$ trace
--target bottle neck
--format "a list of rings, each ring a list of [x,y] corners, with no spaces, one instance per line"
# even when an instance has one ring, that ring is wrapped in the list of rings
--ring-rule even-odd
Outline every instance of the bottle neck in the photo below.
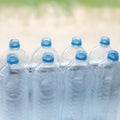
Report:
[[[88,61],[86,60],[75,60],[77,65],[84,66],[88,64]]]
[[[81,46],[78,46],[72,45],[73,48],[81,48]]]
[[[19,50],[21,48],[10,48],[10,50]]]
[[[9,65],[9,63],[6,67],[10,70],[9,71],[15,72],[16,70],[16,72],[24,69],[24,67],[19,64],[15,64]]]
[[[110,47],[110,45],[106,45],[100,44],[101,47],[106,48]]]
[[[115,61],[108,59],[107,61],[110,63],[115,63],[120,61],[116,60],[118,61]]]
[[[51,48],[51,46],[42,46],[43,49],[47,49]]]
[[[51,66],[55,63],[51,63],[43,62],[43,64],[49,66]]]

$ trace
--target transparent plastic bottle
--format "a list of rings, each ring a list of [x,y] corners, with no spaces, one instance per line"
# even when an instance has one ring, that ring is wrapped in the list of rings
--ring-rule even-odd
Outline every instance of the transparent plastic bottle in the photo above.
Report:
[[[76,36],[77,37],[73,37],[71,42],[71,46],[70,46],[63,51],[65,52],[63,52],[61,57],[62,61],[61,59],[61,65],[62,67],[67,66],[74,60],[74,57],[76,53],[78,50],[85,51],[82,47],[82,41],[80,37]]]
[[[7,64],[2,68],[1,73],[3,76],[2,82],[3,84],[2,88],[3,96],[3,120],[28,120],[28,104],[28,97],[27,80],[27,73],[24,68],[20,65],[18,56],[14,54],[9,54],[7,58]]]
[[[29,58],[25,51],[20,48],[20,43],[18,39],[11,39],[9,42],[9,48],[6,52],[5,51],[1,57],[1,64],[0,62],[1,69],[5,64],[6,66],[6,58],[8,54],[13,53],[18,55],[20,64],[27,68],[29,68],[30,62]]]
[[[58,120],[60,116],[59,117],[60,93],[60,89],[59,91],[61,84],[59,78],[59,69],[57,65],[55,64],[54,59],[54,55],[51,53],[47,53],[49,52],[45,53],[44,53],[42,57],[42,63],[36,67],[34,75],[35,76],[33,82],[33,108],[34,112],[33,116],[33,120]]]
[[[55,62],[58,66],[60,61],[59,60],[59,56],[57,52],[52,46],[52,40],[49,38],[43,38],[41,41],[41,47],[39,48],[33,53],[31,63],[32,61],[32,67],[34,68],[40,64],[41,62],[42,64],[42,55],[47,52],[52,52],[50,53],[54,54]]]
[[[86,112],[86,108],[88,104],[88,101],[87,103],[90,94],[92,82],[92,76],[93,76],[90,72],[92,71],[89,66],[88,64],[87,57],[87,53],[84,51],[77,51],[75,59],[70,65],[70,66],[66,71],[64,74],[65,78],[64,79],[65,89],[63,111],[63,120],[82,120],[84,118],[83,113]]]
[[[107,77],[111,78],[112,82],[111,80],[110,96],[109,101],[110,99],[109,105],[107,119],[105,120],[117,120],[117,116],[118,108],[120,100],[120,68],[119,57],[119,53],[116,51],[113,50],[109,51],[108,55],[108,59],[107,63],[106,67],[107,65],[108,71],[112,72],[111,73],[111,74],[109,73],[109,76],[106,76],[107,79]]]
[[[119,100],[120,100],[120,77],[119,73],[120,69],[120,65],[118,61],[118,52],[112,50],[108,52],[107,61],[102,64],[99,65],[97,69],[95,74],[96,76],[96,78],[94,82],[94,89],[92,98],[91,103],[91,117],[88,118],[91,120],[116,120]]]
[[[3,113],[3,76],[0,71],[0,120],[4,120]]]
[[[101,36],[100,45],[95,48],[90,52],[89,57],[89,63],[91,64],[95,64],[93,65],[97,64],[102,63],[100,62],[106,61],[107,57],[107,53],[112,49],[110,46],[110,38],[103,36],[102,38]]]

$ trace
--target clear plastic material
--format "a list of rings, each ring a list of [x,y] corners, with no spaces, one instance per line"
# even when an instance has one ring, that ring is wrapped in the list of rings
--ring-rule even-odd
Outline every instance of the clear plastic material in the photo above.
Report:
[[[2,82],[2,85],[0,85],[1,88],[0,89],[2,89],[3,96],[2,97],[2,101],[3,105],[1,109],[2,111],[3,119],[1,120],[27,120],[28,118],[28,97],[27,80],[27,73],[25,69],[18,63],[18,56],[14,54],[10,54],[8,58],[7,59],[7,64],[2,68],[1,73],[0,81]]]
[[[89,110],[88,111],[89,101],[88,103],[91,90],[92,82],[93,78],[91,77],[93,76],[91,71],[92,71],[91,67],[88,65],[86,53],[83,51],[78,51],[76,55],[76,59],[71,63],[69,68],[65,71],[64,75],[65,79],[64,80],[65,88],[64,97],[63,114],[63,120],[84,120],[86,115]],[[85,116],[83,116],[84,114],[85,112]]]
[[[116,64],[111,64],[108,69],[110,70],[108,71],[113,71],[112,74],[109,74],[110,79],[111,77],[112,83],[110,90],[110,94],[109,103],[108,112],[107,119],[105,120],[116,120],[117,118],[118,107],[120,100],[120,73],[119,75],[120,67],[120,63],[118,62],[114,63]]]
[[[4,81],[3,76],[0,72],[0,120],[4,120],[3,113],[3,79]]]
[[[33,89],[33,99],[34,97],[33,104],[33,120],[57,120],[62,116],[59,116],[60,112],[60,91],[61,81],[59,79],[59,72],[60,72],[58,67],[54,62],[54,57],[52,53],[44,53],[42,59],[42,63],[38,66],[37,67],[34,72]]]
[[[6,64],[6,59],[7,55],[13,53],[18,55],[19,59],[21,65],[27,68],[29,67],[30,62],[29,57],[26,53],[25,51],[20,48],[20,44],[19,40],[15,39],[11,39],[13,40],[10,40],[9,45],[9,49],[5,51],[1,57],[0,68],[4,67]]]
[[[71,46],[67,48],[66,48],[62,54],[61,59],[62,59],[61,62],[61,66],[66,66],[70,64],[74,59],[74,57],[76,53],[79,49],[81,51],[85,51],[82,47],[82,41],[80,37],[73,37],[71,42]]]
[[[41,42],[41,47],[39,48],[33,53],[31,63],[32,61],[32,67],[36,67],[37,66],[41,63],[42,63],[42,55],[47,52],[49,52],[53,54],[54,54],[55,62],[58,66],[60,61],[59,58],[59,56],[57,52],[52,46],[52,42],[50,38],[43,38]]]
[[[120,73],[119,75],[120,67],[120,63],[118,61],[118,57],[115,51],[110,51],[108,55],[108,60],[96,68],[95,73],[96,78],[94,82],[94,86],[91,98],[92,99],[91,104],[91,111],[88,118],[91,120],[116,120],[117,118],[117,113],[120,97]]]
[[[107,54],[112,48],[110,46],[110,39],[107,37],[101,37],[100,44],[100,45],[95,48],[90,52],[89,57],[89,63],[91,64],[95,64],[93,65],[101,63],[107,60]]]

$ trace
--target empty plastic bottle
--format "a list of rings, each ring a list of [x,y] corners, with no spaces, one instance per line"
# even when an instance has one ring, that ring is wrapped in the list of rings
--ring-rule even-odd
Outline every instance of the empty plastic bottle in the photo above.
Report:
[[[2,76],[3,74],[2,80],[3,86],[2,84],[3,100],[3,117],[4,119],[2,120],[28,120],[28,114],[27,116],[28,110],[28,105],[27,107],[28,101],[28,97],[27,80],[27,74],[24,68],[20,65],[18,56],[14,54],[9,54],[7,58],[7,63],[3,68],[1,71]]]
[[[62,52],[61,60],[62,58],[61,62],[61,66],[64,66],[62,67],[67,66],[69,65],[67,64],[70,64],[74,59],[74,57],[76,53],[78,50],[85,51],[82,47],[82,42],[81,38],[77,36],[78,37],[73,37],[71,42],[71,46],[65,49],[63,53]]]
[[[109,52],[107,57],[107,61],[102,64],[99,64],[101,65],[97,67],[95,75],[96,75],[96,78],[94,82],[94,90],[92,94],[93,94],[91,102],[91,112],[93,113],[90,113],[91,117],[90,116],[88,120],[116,120],[117,114],[117,108],[120,98],[120,77],[119,73],[120,69],[120,65],[118,61],[119,57],[118,52],[112,50],[112,51]]]
[[[87,57],[87,53],[84,51],[77,51],[75,59],[70,65],[70,66],[66,71],[64,74],[65,78],[64,79],[65,88],[64,101],[63,116],[63,120],[82,120],[84,118],[83,113],[86,112],[86,107],[88,107],[88,103],[87,103],[90,93],[93,78],[91,77],[93,76],[91,71],[92,71],[89,65],[88,64]]]
[[[1,64],[0,62],[1,69],[5,64],[6,66],[6,58],[8,54],[13,53],[18,55],[20,64],[27,68],[29,68],[29,62],[30,64],[29,58],[25,51],[20,48],[20,43],[18,39],[11,39],[9,43],[9,49],[2,55],[1,60]]]
[[[54,54],[55,61],[54,62],[59,65],[59,57],[57,52],[52,46],[52,42],[50,38],[43,38],[41,41],[41,47],[39,48],[33,53],[31,63],[32,61],[32,66],[33,68],[37,66],[41,63],[42,63],[42,55],[46,52],[52,52],[50,53]]]
[[[49,52],[45,53],[44,53],[42,57],[42,62],[35,70],[34,77],[35,75],[33,82],[33,91],[34,89],[33,96],[33,103],[34,109],[33,120],[58,120],[60,116],[59,115],[60,94],[60,90],[59,89],[61,85],[59,84],[61,84],[59,80],[59,69],[57,65],[55,64],[54,59],[54,55],[51,53],[47,53]]]
[[[92,64],[98,64],[104,61],[106,61],[108,52],[111,50],[110,43],[110,38],[103,36],[105,37],[101,37],[100,44],[100,45],[95,48],[90,52],[89,59],[89,63]]]

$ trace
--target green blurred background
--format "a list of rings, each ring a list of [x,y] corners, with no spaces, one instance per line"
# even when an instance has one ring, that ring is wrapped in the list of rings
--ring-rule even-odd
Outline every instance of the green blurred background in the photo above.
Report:
[[[92,6],[97,7],[109,6],[112,7],[120,7],[120,0],[0,0],[1,5],[2,4],[13,5],[37,5],[35,6],[40,5],[45,3],[50,4],[57,4],[63,6],[67,6],[67,7],[77,4],[90,6],[94,7]]]

